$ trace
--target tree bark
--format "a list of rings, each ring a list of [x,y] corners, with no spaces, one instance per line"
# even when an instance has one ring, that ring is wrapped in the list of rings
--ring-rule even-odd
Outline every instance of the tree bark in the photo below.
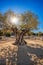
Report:
[[[16,39],[15,44],[21,45],[25,44],[25,42],[23,38],[25,36],[23,34],[19,34],[17,38],[16,36]]]
[[[29,31],[29,29],[22,30],[21,34],[20,32],[19,34],[17,28],[15,31],[13,28],[13,32],[14,32],[16,36],[16,40],[14,44],[22,45],[26,44],[25,40],[23,39],[25,34],[25,33]]]

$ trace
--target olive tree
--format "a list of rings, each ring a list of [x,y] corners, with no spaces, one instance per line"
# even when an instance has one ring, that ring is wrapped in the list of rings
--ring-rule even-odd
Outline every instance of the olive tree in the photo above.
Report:
[[[16,36],[16,40],[15,44],[20,44],[21,45],[26,43],[23,38],[24,36],[27,32],[38,28],[38,19],[37,15],[33,14],[35,13],[30,12],[26,12],[22,14],[15,14],[14,12],[10,11],[6,12],[7,13],[3,16],[5,17],[5,22],[7,27],[12,29]]]

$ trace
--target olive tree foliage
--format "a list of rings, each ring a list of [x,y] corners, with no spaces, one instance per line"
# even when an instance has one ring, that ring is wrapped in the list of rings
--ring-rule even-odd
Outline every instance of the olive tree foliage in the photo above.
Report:
[[[21,19],[23,23],[21,26],[21,28],[33,30],[33,29],[37,29],[38,27],[37,28],[38,24],[38,19],[37,15],[33,14],[35,13],[29,12],[27,12],[21,15]]]
[[[20,14],[20,16],[11,11],[7,11],[9,12],[6,12],[4,16],[5,20],[5,23],[8,25],[6,26],[15,27],[17,28],[17,26],[16,25],[11,23],[12,22],[8,22],[10,21],[10,17],[17,16],[19,17],[19,23],[22,22],[20,23],[22,24],[18,25],[18,30],[20,27],[21,32],[23,30],[28,30],[26,29],[31,30],[33,30],[38,28],[38,22],[39,24],[38,17],[38,16],[31,12],[26,12],[22,14]]]

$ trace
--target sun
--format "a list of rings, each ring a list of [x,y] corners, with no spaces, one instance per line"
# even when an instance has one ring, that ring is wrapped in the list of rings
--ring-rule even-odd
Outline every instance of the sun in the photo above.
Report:
[[[17,17],[11,17],[10,20],[11,23],[17,25],[18,25],[19,21],[19,18]]]
[[[20,16],[9,16],[8,19],[8,25],[12,27],[12,26],[16,26],[19,30],[22,23],[20,19]]]

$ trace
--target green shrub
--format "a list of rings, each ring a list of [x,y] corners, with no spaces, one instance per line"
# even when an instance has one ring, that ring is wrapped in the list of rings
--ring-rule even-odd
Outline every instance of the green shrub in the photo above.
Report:
[[[3,34],[3,33],[0,29],[0,36],[4,35]]]
[[[6,37],[10,37],[11,35],[11,33],[10,32],[6,32],[5,35]]]

